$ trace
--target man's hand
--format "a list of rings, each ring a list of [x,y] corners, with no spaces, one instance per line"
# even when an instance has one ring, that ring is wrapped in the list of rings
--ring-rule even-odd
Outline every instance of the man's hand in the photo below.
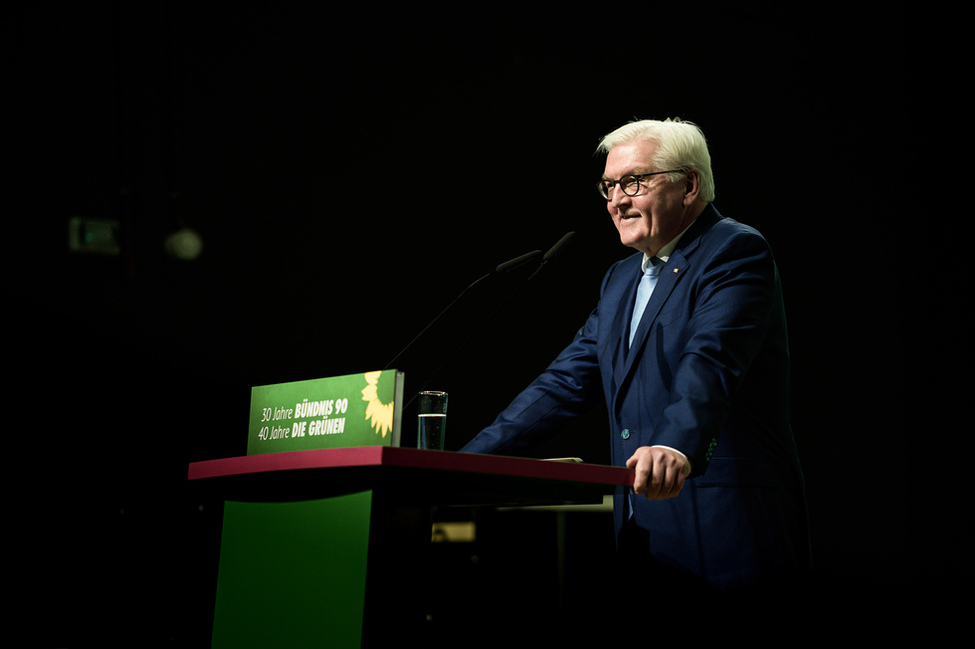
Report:
[[[685,478],[690,474],[691,468],[689,463],[683,456],[669,448],[644,446],[639,448],[626,463],[627,468],[635,468],[634,492],[639,495],[645,495],[648,500],[663,500],[677,496],[682,490]]]

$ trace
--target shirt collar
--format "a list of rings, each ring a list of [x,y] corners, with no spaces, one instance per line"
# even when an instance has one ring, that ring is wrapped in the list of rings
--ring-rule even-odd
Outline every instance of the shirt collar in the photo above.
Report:
[[[664,246],[661,249],[655,256],[658,259],[663,263],[666,263],[673,252],[682,236],[685,234],[690,227],[690,225]],[[642,265],[643,272],[646,272],[647,268],[650,263],[651,257],[645,253]]]

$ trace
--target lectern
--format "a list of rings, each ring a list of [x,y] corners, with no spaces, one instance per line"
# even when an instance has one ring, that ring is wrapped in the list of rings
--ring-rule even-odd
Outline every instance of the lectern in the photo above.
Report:
[[[202,489],[213,489],[225,502],[212,646],[217,647],[388,646],[395,642],[412,644],[423,632],[425,594],[437,586],[425,579],[425,560],[431,539],[432,510],[436,507],[512,506],[596,503],[620,486],[633,486],[633,470],[617,467],[380,446],[260,454],[192,463],[188,478]]]

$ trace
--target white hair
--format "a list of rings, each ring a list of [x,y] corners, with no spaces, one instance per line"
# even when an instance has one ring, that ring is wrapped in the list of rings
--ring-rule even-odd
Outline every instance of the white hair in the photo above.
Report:
[[[607,153],[616,146],[642,139],[653,140],[657,145],[654,159],[650,161],[658,170],[674,169],[696,170],[700,177],[700,196],[707,203],[713,202],[715,193],[710,158],[706,140],[700,128],[692,122],[668,118],[662,121],[656,120],[642,120],[631,122],[611,132],[600,141],[597,151]],[[672,181],[679,179],[679,174],[668,174],[668,179]]]

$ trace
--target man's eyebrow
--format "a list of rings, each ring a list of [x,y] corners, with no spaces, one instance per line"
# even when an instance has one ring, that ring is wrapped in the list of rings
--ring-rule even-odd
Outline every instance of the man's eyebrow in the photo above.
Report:
[[[603,173],[602,180],[611,181],[626,177],[627,176],[639,175],[643,175],[653,173],[652,171],[639,170],[644,168],[637,168],[637,170],[632,170],[628,171],[617,178],[610,178]]]

